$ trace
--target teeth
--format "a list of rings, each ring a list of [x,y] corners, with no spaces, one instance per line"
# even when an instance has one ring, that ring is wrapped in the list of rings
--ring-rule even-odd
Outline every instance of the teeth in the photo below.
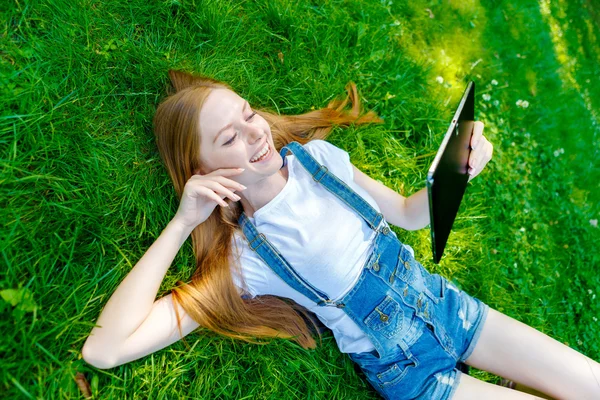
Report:
[[[265,146],[257,156],[253,157],[250,161],[251,162],[255,162],[257,161],[266,154],[267,154],[268,150],[269,150],[268,143],[266,143]]]

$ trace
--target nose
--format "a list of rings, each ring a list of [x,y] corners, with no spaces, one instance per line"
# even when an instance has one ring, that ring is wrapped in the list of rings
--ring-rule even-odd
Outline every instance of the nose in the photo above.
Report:
[[[264,135],[263,130],[259,127],[254,124],[250,123],[244,123],[241,127],[243,131],[247,133],[249,141],[256,142],[254,141],[260,140]]]

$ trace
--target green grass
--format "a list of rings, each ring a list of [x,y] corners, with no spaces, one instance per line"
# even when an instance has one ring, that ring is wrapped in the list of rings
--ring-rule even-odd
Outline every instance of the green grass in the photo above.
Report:
[[[82,345],[109,296],[174,215],[178,203],[156,149],[151,129],[152,115],[164,92],[169,67],[195,71],[229,82],[249,103],[292,115],[325,106],[331,98],[345,95],[344,87],[350,79],[356,82],[365,107],[386,118],[383,125],[335,130],[329,140],[349,152],[354,165],[407,196],[421,189],[429,166],[467,81],[475,80],[477,118],[485,123],[485,135],[494,146],[494,156],[482,173],[470,182],[441,264],[432,264],[429,228],[411,232],[394,228],[401,240],[411,245],[424,266],[447,277],[492,307],[526,323],[594,359],[600,360],[599,228],[592,224],[600,215],[599,109],[600,15],[590,0],[457,2],[397,1],[284,1],[232,2],[175,0],[168,2],[76,2],[56,1],[8,2],[0,6],[2,33],[0,37],[0,207],[1,291],[0,390],[6,398],[81,398],[74,376],[83,372],[97,398],[374,399],[378,397],[327,333],[322,347],[310,352],[283,340],[264,346],[234,341],[204,332],[188,335],[189,350],[181,342],[135,362],[106,371],[88,366],[81,358]],[[177,279],[187,279],[194,261],[189,240],[175,259],[158,295],[164,294]],[[472,375],[492,383],[498,377],[472,368]],[[517,106],[518,99],[530,102],[527,108]]]

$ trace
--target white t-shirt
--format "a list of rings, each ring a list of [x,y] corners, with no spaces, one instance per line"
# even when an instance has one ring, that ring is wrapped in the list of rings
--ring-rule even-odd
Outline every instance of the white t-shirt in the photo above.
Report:
[[[360,215],[311,177],[290,151],[283,161],[288,164],[288,180],[282,191],[249,218],[260,232],[278,249],[295,271],[314,286],[336,301],[351,289],[360,276],[361,269],[371,251],[375,233]],[[374,347],[369,339],[342,309],[327,306],[321,307],[288,285],[251,249],[241,231],[235,233],[233,252],[240,255],[240,264],[246,291],[252,296],[269,294],[289,298],[317,315],[321,322],[332,330],[340,351],[345,353],[371,351]],[[303,146],[305,150],[363,198],[377,211],[381,212],[375,200],[361,187],[354,182],[352,166],[347,152],[324,140],[314,139]],[[233,274],[234,281],[238,287],[242,287],[239,277]],[[404,245],[413,253],[412,247]]]

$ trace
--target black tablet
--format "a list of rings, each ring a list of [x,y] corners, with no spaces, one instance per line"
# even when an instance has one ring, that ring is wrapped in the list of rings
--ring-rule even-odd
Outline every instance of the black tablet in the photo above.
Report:
[[[470,81],[461,99],[450,125],[428,172],[426,183],[428,192],[433,261],[439,264],[464,193],[468,183],[468,161],[471,150],[470,144],[474,123],[474,103],[475,87],[474,82]]]

